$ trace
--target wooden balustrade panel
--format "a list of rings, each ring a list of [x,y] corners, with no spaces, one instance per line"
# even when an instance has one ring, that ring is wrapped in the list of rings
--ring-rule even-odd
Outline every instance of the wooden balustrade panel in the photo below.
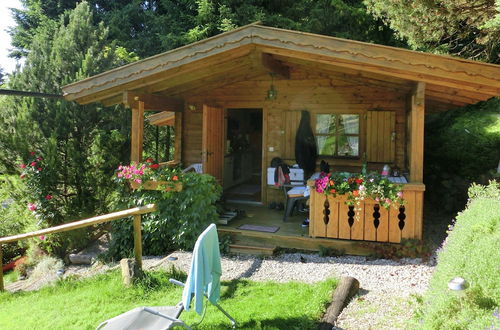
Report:
[[[356,214],[352,214],[352,216],[349,216],[350,211],[353,211],[350,213],[354,213],[353,208],[352,206],[350,210],[350,208],[345,202],[346,198],[343,196],[338,196],[339,204],[339,233],[338,238],[345,239],[351,239],[351,227],[349,224],[349,220],[354,221],[354,215]]]
[[[330,212],[328,225],[327,223],[326,226],[326,236],[324,237],[334,238],[338,238],[339,226],[339,211],[340,203],[337,199],[332,196],[328,196],[329,208]]]
[[[326,199],[325,195],[312,192],[310,199],[310,235],[314,237],[326,237],[326,228],[324,224],[323,217],[324,206],[323,206]]]
[[[364,238],[365,216],[364,212],[365,206],[365,202],[361,201],[359,205],[354,205],[354,222],[352,223],[351,230],[351,239],[354,240],[363,240]]]
[[[339,238],[339,239],[358,240],[399,243],[402,238],[422,238],[422,214],[423,190],[404,190],[404,197],[406,201],[405,206],[392,206],[387,210],[372,199],[363,200],[358,206],[350,206],[345,204],[346,196],[328,196],[312,191],[310,205],[310,235],[314,237]],[[357,208],[361,208],[358,212]]]
[[[405,239],[415,238],[415,222],[416,204],[415,206],[416,198],[415,199],[416,191],[404,191],[404,197],[403,197],[406,201],[405,206],[404,204],[405,212],[404,226],[402,229],[401,238],[407,238]],[[401,227],[401,216],[399,215],[400,219],[398,220]]]
[[[392,243],[399,243],[401,239],[401,231],[398,224],[400,220],[399,220],[398,216],[400,212],[399,208],[392,208],[389,210],[388,227],[388,241]]]

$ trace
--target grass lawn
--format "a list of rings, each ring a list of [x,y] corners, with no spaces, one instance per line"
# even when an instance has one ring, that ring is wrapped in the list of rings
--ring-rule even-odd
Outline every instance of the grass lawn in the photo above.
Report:
[[[89,279],[61,281],[58,285],[44,288],[36,292],[8,293],[0,293],[0,329],[93,329],[102,321],[139,306],[175,305],[181,300],[182,288],[169,284],[168,280],[172,275],[164,271],[151,272],[136,285],[130,288],[123,287],[119,270]],[[221,304],[238,322],[238,329],[315,329],[336,284],[336,280],[330,279],[326,281],[311,285],[293,282],[288,283],[258,282],[243,280],[235,280],[222,283]],[[197,329],[215,329],[228,328],[230,324],[228,319],[214,307],[209,305],[204,321]],[[194,311],[181,313],[181,318],[189,324],[196,322],[200,318]]]

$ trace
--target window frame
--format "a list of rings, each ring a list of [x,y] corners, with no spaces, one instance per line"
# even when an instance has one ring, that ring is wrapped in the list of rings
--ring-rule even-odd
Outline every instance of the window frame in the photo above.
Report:
[[[345,159],[360,159],[362,153],[361,138],[362,118],[362,114],[354,112],[319,112],[315,114],[314,131],[317,147],[318,157],[324,158]],[[340,133],[339,132],[340,123],[340,119],[342,115],[351,115],[358,116],[358,134],[352,134],[344,133],[343,136],[348,136],[358,137],[358,156],[351,156],[339,155],[339,145],[338,145]],[[326,115],[335,116],[335,134],[332,134],[318,133],[317,130],[318,115]],[[326,155],[320,154],[320,150],[317,138],[319,136],[335,136],[334,155]]]

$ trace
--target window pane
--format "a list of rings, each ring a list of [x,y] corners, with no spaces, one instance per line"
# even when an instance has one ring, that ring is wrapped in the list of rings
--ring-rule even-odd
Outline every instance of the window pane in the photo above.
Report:
[[[350,156],[354,157],[359,156],[359,137],[357,136],[346,136],[344,135],[339,137],[339,145],[338,156]]]
[[[318,153],[320,155],[322,155],[333,156],[335,151],[335,136],[331,135],[333,136],[316,136],[317,141]]]
[[[316,117],[316,133],[323,134],[335,134],[336,118],[336,116],[332,114],[317,114]]]
[[[359,115],[340,115],[339,122],[339,132],[341,135],[346,134],[359,134]]]

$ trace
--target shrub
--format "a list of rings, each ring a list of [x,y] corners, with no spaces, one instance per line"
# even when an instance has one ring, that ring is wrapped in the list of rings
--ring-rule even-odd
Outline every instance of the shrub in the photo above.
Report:
[[[155,203],[158,208],[157,212],[142,215],[143,255],[163,255],[175,249],[192,249],[198,236],[210,223],[214,223],[218,218],[215,205],[221,194],[221,188],[212,176],[204,174],[190,173],[181,173],[177,170],[172,170],[171,176],[176,175],[184,187],[181,192],[170,191],[130,190],[126,186],[122,192],[122,208]],[[131,255],[133,250],[133,229],[131,221],[123,220],[112,224],[112,238],[107,258],[117,259]]]
[[[475,185],[470,189],[471,199],[466,210],[458,215],[455,226],[450,232],[442,250],[438,252],[438,264],[431,280],[430,287],[423,299],[423,304],[414,319],[420,329],[474,329],[499,328],[500,321],[493,315],[499,311],[494,309],[500,304],[500,292],[498,288],[500,284],[498,273],[498,262],[500,258],[500,210],[499,183],[493,181],[486,187]],[[448,282],[455,277],[463,277],[470,285],[461,297],[456,295],[447,288]]]
[[[455,212],[464,208],[467,200],[467,189],[472,182],[486,184],[489,179],[498,178],[496,171],[500,157],[500,99],[496,98],[488,101],[442,113],[426,116],[424,182],[427,186],[426,193],[426,198],[448,212]]]
[[[0,176],[0,237],[14,235],[26,232],[35,227],[36,220],[27,207],[27,200],[23,197],[25,194],[25,187],[16,176],[5,176]],[[3,245],[3,256],[2,260],[4,264],[8,262],[15,257],[21,255],[27,247],[27,241],[19,241],[16,243],[12,243]]]

